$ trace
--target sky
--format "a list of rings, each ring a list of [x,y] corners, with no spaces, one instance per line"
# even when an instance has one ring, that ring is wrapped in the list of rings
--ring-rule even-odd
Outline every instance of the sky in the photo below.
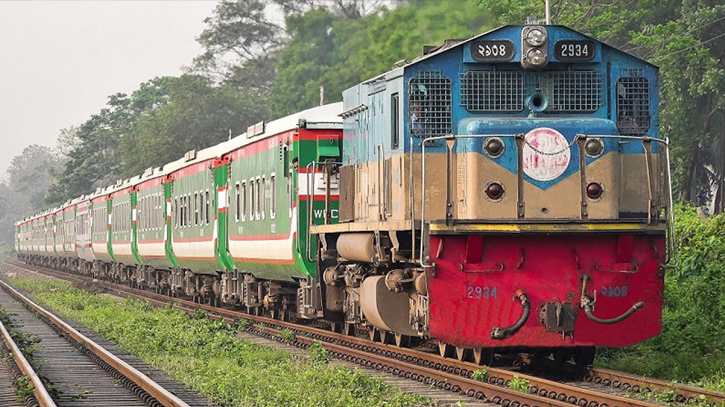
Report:
[[[154,77],[168,75],[178,76],[202,50],[195,39],[205,27],[203,20],[211,15],[216,3],[212,1],[0,1],[0,177],[4,177],[12,159],[28,145],[37,144],[54,147],[61,129],[79,125],[104,106],[108,96],[119,92],[130,93],[142,83]]]

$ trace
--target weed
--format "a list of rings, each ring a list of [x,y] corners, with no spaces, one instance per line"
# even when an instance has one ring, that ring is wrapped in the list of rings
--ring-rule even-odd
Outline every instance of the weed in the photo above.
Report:
[[[509,386],[508,384],[509,389],[520,392],[525,393],[529,393],[530,383],[527,379],[520,379],[518,375],[514,375],[514,378],[510,381]]]
[[[21,375],[14,379],[13,383],[16,388],[16,393],[19,403],[26,403],[33,397],[34,391],[29,378],[25,376]]]
[[[309,346],[308,350],[311,360],[315,363],[321,364],[325,364],[329,362],[330,358],[328,352],[320,342],[314,342]]]
[[[404,393],[400,390],[386,385],[382,380],[319,361],[330,360],[321,344],[313,345],[313,356],[305,360],[293,359],[287,352],[260,346],[240,340],[235,336],[239,329],[251,327],[252,323],[242,322],[231,326],[220,321],[189,317],[181,311],[166,307],[155,308],[142,301],[122,301],[100,295],[91,295],[64,282],[53,281],[47,282],[17,279],[12,282],[31,293],[35,300],[49,307],[61,316],[73,319],[150,364],[165,371],[174,378],[191,386],[194,390],[218,403],[229,407],[244,406],[271,407],[280,405],[298,407],[313,405],[334,407],[341,406],[361,407],[370,406],[383,406],[398,407],[429,404],[428,398]]]
[[[295,334],[292,330],[288,329],[284,329],[281,334],[281,337],[286,344],[288,344],[295,340]]]
[[[475,371],[472,376],[472,379],[482,382],[488,382],[489,375],[488,370],[489,370],[487,366],[482,367],[484,368]]]

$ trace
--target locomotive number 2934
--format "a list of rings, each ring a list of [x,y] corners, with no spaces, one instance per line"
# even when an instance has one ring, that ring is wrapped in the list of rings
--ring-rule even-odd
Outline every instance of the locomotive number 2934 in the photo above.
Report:
[[[482,299],[497,298],[498,296],[496,287],[484,286],[467,286],[467,298],[472,299]]]

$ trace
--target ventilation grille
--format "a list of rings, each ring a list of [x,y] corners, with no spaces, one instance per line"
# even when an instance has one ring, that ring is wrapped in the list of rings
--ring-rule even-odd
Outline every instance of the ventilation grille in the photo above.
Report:
[[[552,71],[542,73],[539,78],[539,83],[541,91],[548,98],[548,105],[545,112],[595,112],[602,104],[602,74],[591,71]]]
[[[650,126],[650,113],[649,115],[650,95],[649,82],[647,78],[635,76],[621,77],[616,83],[617,111],[617,126],[621,134],[626,135],[638,135],[646,133]]]
[[[426,137],[446,135],[451,133],[452,126],[451,101],[451,81],[439,71],[423,71],[409,81],[409,124],[411,134],[416,137]]]
[[[507,71],[469,71],[461,74],[461,106],[472,112],[516,112],[523,110],[523,72]]]

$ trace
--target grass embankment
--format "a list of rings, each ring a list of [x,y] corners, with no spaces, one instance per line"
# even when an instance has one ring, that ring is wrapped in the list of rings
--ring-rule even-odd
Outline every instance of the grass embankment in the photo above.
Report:
[[[601,350],[596,363],[601,366],[664,379],[690,383],[725,392],[725,215],[704,219],[698,217],[694,208],[679,206],[676,211],[676,225],[679,250],[679,268],[666,271],[663,314],[663,330],[661,335],[637,345],[622,349]]]
[[[36,300],[48,306],[64,317],[73,319],[137,356],[148,363],[167,372],[176,379],[185,383],[201,394],[225,406],[405,406],[428,403],[428,398],[404,394],[398,389],[386,385],[382,380],[326,364],[326,359],[318,349],[306,360],[292,359],[287,352],[251,344],[235,337],[237,327],[202,317],[194,318],[171,308],[156,308],[144,302],[91,294],[62,281],[42,281],[26,279],[14,279],[13,284],[30,292]]]

